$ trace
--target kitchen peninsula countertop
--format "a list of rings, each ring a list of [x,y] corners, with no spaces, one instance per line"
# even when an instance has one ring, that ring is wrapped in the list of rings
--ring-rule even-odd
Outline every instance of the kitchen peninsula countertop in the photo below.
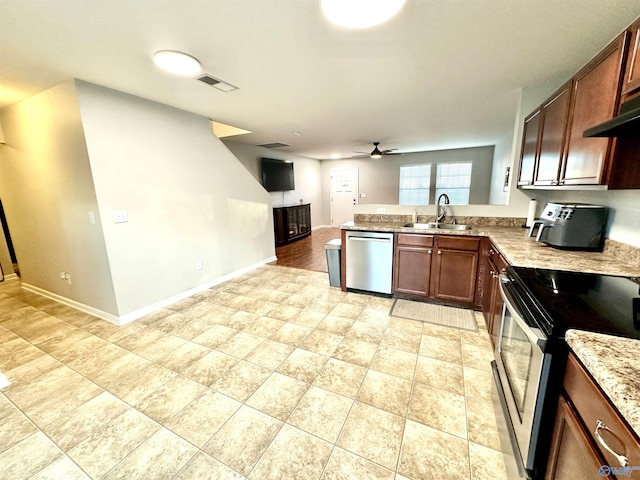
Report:
[[[432,234],[447,235],[485,236],[490,238],[503,256],[511,265],[536,268],[556,269],[560,270],[626,276],[640,276],[640,265],[623,258],[600,252],[593,252],[562,250],[551,247],[528,236],[528,228],[516,227],[486,226],[477,226],[470,230],[458,230],[424,229],[409,227],[403,227],[403,223],[393,222],[348,222],[340,227],[347,230]]]
[[[619,337],[608,335],[577,330],[568,330],[565,337],[567,342],[573,351],[636,434],[640,438],[640,367],[638,363],[638,352],[640,348],[640,340]]]

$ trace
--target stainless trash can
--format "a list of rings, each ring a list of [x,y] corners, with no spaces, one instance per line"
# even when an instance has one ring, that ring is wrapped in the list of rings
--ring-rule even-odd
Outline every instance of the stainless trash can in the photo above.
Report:
[[[341,287],[341,239],[332,239],[325,244],[329,279],[330,286],[335,287]]]

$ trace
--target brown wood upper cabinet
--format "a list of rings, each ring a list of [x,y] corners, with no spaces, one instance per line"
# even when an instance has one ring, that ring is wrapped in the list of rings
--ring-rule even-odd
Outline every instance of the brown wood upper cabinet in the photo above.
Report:
[[[396,234],[393,283],[394,293],[417,297],[432,298],[453,303],[471,305],[474,301],[480,239],[476,237],[439,235],[401,234]]]
[[[520,164],[520,172],[518,185],[532,185],[534,182],[536,165],[537,167],[539,148],[539,138],[541,122],[541,107],[526,117],[524,121],[524,126]]]
[[[636,93],[634,92],[640,89],[640,18],[629,27],[628,31],[630,35],[629,48],[626,65],[625,74],[622,90],[623,95]]]
[[[524,188],[554,188],[566,185],[605,185],[611,188],[619,188],[612,176],[616,140],[612,138],[583,138],[584,130],[613,117],[618,113],[628,41],[631,32],[625,31],[584,67],[525,120],[521,158],[521,170],[518,185]],[[537,125],[530,123],[537,114]],[[529,131],[537,126],[538,132]],[[536,145],[530,144],[535,138]]]
[[[559,183],[564,157],[568,116],[572,82],[568,82],[555,93],[542,106],[543,121],[540,134],[539,147],[539,153],[534,182],[535,185],[555,185]]]
[[[566,159],[559,180],[559,184],[606,184],[606,163],[610,159],[614,140],[610,138],[584,138],[583,131],[615,116],[618,111],[623,64],[627,32],[621,35],[578,73],[574,78],[569,115]]]

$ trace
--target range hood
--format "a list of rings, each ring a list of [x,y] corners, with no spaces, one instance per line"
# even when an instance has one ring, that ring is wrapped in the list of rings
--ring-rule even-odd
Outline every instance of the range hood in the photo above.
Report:
[[[640,136],[640,96],[628,101],[621,105],[620,114],[612,119],[606,121],[600,124],[590,128],[584,131],[583,137],[603,137]]]

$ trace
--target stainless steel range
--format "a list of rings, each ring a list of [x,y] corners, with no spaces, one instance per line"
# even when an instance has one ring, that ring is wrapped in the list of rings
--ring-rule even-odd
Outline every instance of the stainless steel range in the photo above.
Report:
[[[512,446],[511,462],[507,465],[510,479],[525,478],[537,480],[544,475],[557,403],[561,388],[568,352],[564,337],[567,330],[572,328],[640,339],[640,279],[633,278],[518,267],[508,267],[505,275],[500,277],[500,291],[504,304],[499,336],[492,365],[494,376],[494,403],[499,417],[504,419],[502,444]]]

